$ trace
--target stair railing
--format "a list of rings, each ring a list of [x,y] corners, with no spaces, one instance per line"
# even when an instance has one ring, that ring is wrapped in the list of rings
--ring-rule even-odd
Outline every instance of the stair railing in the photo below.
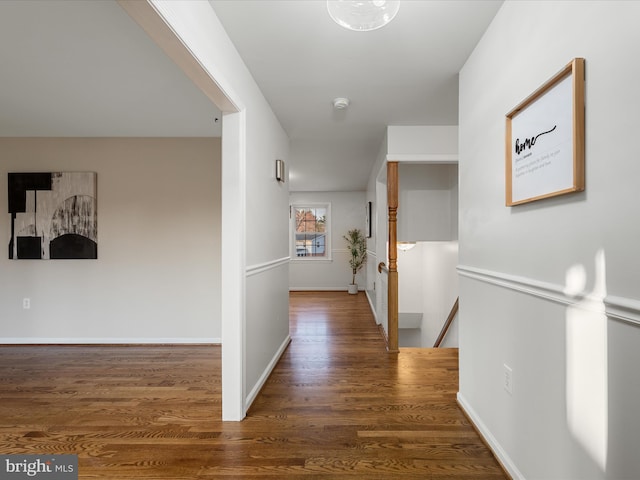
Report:
[[[458,311],[459,305],[459,296],[455,301],[442,329],[435,343],[433,348],[439,348],[448,331],[448,330],[456,315]]]

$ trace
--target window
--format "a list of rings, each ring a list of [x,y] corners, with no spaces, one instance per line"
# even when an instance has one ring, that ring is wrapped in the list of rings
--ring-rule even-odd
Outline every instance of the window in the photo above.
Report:
[[[292,205],[292,215],[293,251],[292,255],[294,259],[303,260],[313,260],[322,259],[327,260],[331,258],[330,237],[330,204],[306,204],[304,205]]]

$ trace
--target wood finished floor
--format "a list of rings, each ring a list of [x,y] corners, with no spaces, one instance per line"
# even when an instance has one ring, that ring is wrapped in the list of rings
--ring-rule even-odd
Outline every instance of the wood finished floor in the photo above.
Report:
[[[393,479],[502,479],[507,478],[456,404],[457,377],[457,349],[402,349],[398,356],[387,355],[363,293],[291,293],[290,309],[292,342],[243,422],[220,422],[220,346],[0,346],[0,454],[78,454],[80,479],[206,479],[210,478]]]

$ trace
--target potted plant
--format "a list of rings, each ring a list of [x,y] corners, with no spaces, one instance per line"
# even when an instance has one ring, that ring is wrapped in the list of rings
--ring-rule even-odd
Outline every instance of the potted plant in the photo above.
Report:
[[[343,237],[347,242],[350,255],[349,264],[352,270],[352,282],[348,286],[348,290],[350,294],[357,294],[358,290],[358,286],[356,282],[356,275],[365,263],[367,258],[366,247],[366,240],[362,233],[359,229],[352,229]]]

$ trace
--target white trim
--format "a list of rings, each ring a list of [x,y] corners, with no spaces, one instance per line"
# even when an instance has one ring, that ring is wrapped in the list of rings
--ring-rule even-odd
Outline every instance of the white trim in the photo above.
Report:
[[[525,480],[524,476],[518,469],[513,461],[487,427],[466,400],[462,394],[458,391],[457,396],[458,404],[472,422],[483,439],[490,448],[502,466],[509,474],[513,480]]]
[[[330,287],[298,287],[290,286],[288,291],[348,291],[348,287],[341,285],[342,286]],[[363,286],[359,286],[359,291],[365,291]]]
[[[296,263],[305,262],[317,263],[320,262],[330,263],[334,262],[334,254],[348,254],[350,253],[349,249],[331,249],[331,254],[328,258],[326,257],[291,257],[291,261]]]
[[[191,345],[202,344],[221,345],[221,339],[213,337],[209,338],[174,337],[158,338],[112,338],[108,337],[102,338],[98,337],[62,338],[41,337],[7,338],[0,337],[0,345],[65,345],[128,345],[143,344],[148,345],[179,344]]]
[[[246,399],[244,408],[246,412],[254,401],[275,367],[291,341],[290,334],[285,339],[261,376],[254,387],[248,395]]]
[[[377,253],[375,251],[367,249],[366,251],[368,256],[371,256],[377,258]]]
[[[222,338],[223,342],[222,357],[222,421],[241,421],[246,415],[245,404],[246,351],[246,250],[246,110],[237,113],[223,114],[222,161],[222,211],[221,260],[221,269],[223,276],[221,295]]]
[[[331,259],[315,257],[293,257],[295,258],[291,258],[291,262],[296,263],[302,263],[306,262],[313,263],[331,263],[335,260]]]
[[[631,324],[640,325],[640,301],[616,296],[607,296],[604,301],[607,315],[614,319],[623,321]]]
[[[615,296],[606,296],[604,300],[583,292],[576,295],[566,293],[564,286],[523,277],[483,269],[469,266],[460,265],[456,268],[461,276],[520,292],[561,304],[594,311],[603,312],[599,306],[604,302],[604,313],[610,318],[635,325],[640,325],[640,301],[638,300]]]
[[[377,325],[378,324],[379,324],[378,318],[376,312],[375,307],[368,292],[368,290],[365,290],[366,297],[368,301],[371,311],[372,314]]]
[[[244,109],[244,106],[217,64],[210,61],[205,65],[200,57],[194,52],[189,43],[185,38],[184,29],[189,28],[182,23],[183,12],[179,10],[184,7],[180,5],[176,8],[175,2],[168,2],[160,0],[116,0],[147,33],[154,41],[204,93],[223,113],[237,112]],[[150,8],[155,15],[149,15]],[[156,16],[163,21],[158,23]],[[178,32],[179,27],[183,28],[182,32]],[[187,7],[193,12],[193,6]]]
[[[558,303],[567,304],[575,303],[569,296],[565,295],[561,286],[555,284],[534,280],[529,278],[506,274],[468,266],[460,265],[457,268],[460,275],[487,283],[499,286],[550,300]]]
[[[394,154],[390,153],[386,155],[386,160],[389,162],[422,163],[431,164],[458,164],[458,154]]]
[[[246,267],[246,275],[247,277],[262,273],[289,263],[291,257],[287,256],[288,257],[284,257],[259,264],[253,265]]]

